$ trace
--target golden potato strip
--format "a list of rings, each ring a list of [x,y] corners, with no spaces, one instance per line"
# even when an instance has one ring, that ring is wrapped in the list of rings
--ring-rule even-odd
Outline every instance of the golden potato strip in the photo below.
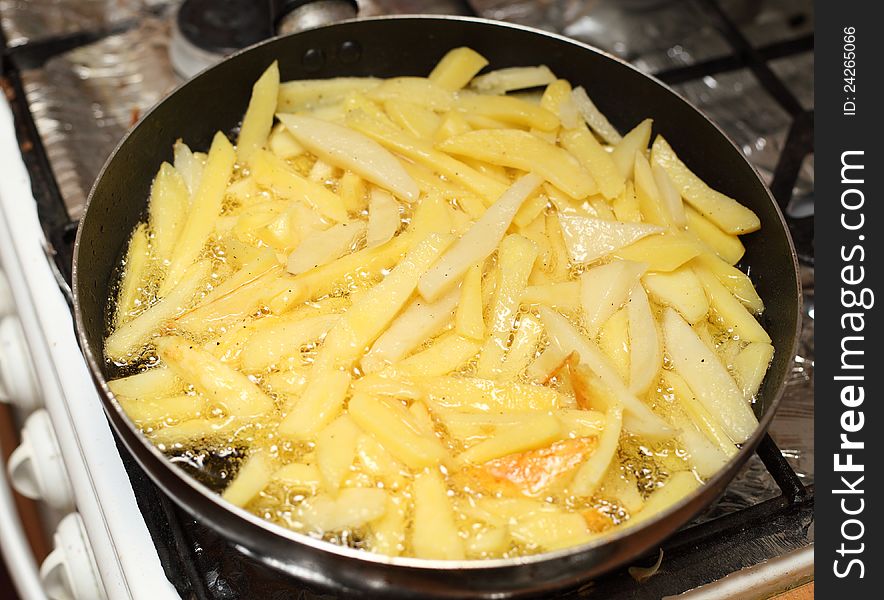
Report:
[[[146,310],[117,328],[105,341],[105,354],[112,360],[125,361],[133,352],[137,352],[165,323],[183,312],[204,285],[211,271],[211,261],[205,260],[194,264],[184,273],[178,286],[165,296],[159,299]]]
[[[569,82],[563,79],[558,79],[547,86],[541,98],[540,106],[559,117],[562,127],[566,129],[572,129],[578,126],[580,117],[578,110],[571,97],[572,88]]]
[[[433,110],[415,103],[404,100],[392,99],[384,102],[384,109],[386,113],[393,122],[411,135],[428,140],[432,140],[443,120]]]
[[[278,431],[282,437],[298,439],[309,439],[325,427],[340,414],[343,409],[347,392],[351,382],[351,374],[339,370],[331,369],[320,372],[314,367],[309,382],[294,407],[279,424]]]
[[[490,118],[519,127],[534,128],[544,131],[552,131],[558,128],[560,124],[556,115],[542,107],[511,96],[464,95],[459,98],[456,105],[457,109],[471,115],[477,115]]]
[[[498,250],[498,282],[489,325],[489,334],[483,346],[477,366],[477,373],[480,377],[492,379],[500,375],[504,357],[530,273],[537,256],[537,250],[534,243],[522,236],[512,234],[503,239]]]
[[[688,231],[695,235],[723,260],[732,265],[736,264],[745,255],[745,247],[736,235],[730,235],[726,233],[713,223],[688,205],[685,209],[685,215]]]
[[[629,412],[632,418],[627,422],[627,429],[634,433],[656,439],[664,438],[672,433],[671,428],[645,404],[631,393],[618,375],[616,370],[593,342],[581,334],[565,317],[546,307],[539,307],[541,319],[552,342],[568,353],[574,352],[578,354],[580,363],[596,374],[615,402],[621,404],[624,410]]]
[[[462,185],[485,198],[497,198],[505,191],[506,186],[497,181],[478,172],[460,161],[437,150],[429,143],[409,135],[397,128],[388,126],[364,113],[356,112],[347,115],[347,125],[365,134],[392,151],[420,163]]]
[[[361,431],[349,415],[343,414],[325,428],[319,432],[316,438],[316,462],[324,482],[329,489],[337,491],[343,483],[356,457],[357,441]]]
[[[436,146],[442,151],[538,174],[555,185],[574,199],[581,199],[596,192],[598,188],[594,178],[566,151],[528,132],[516,129],[473,130],[450,138]]]
[[[647,265],[639,262],[616,260],[609,263],[595,267],[584,272],[580,278],[580,305],[584,315],[583,324],[589,334],[594,337],[602,326],[627,300],[633,287],[645,271]]]
[[[467,85],[474,76],[488,64],[488,60],[473,49],[466,47],[459,47],[448,51],[431,72],[428,77],[434,84],[451,91],[456,91]]]
[[[725,261],[709,253],[702,253],[696,257],[691,264],[700,265],[715,275],[719,282],[733,294],[744,306],[757,315],[761,314],[764,310],[764,304],[754,287],[749,276],[738,269],[730,265]]]
[[[462,335],[479,341],[484,338],[485,330],[481,284],[482,280],[482,265],[478,263],[469,268],[460,289],[460,298],[456,308],[455,325],[457,332]]]
[[[276,286],[282,285],[285,280],[281,278],[282,269],[279,265],[276,265],[210,303],[202,305],[180,316],[176,321],[176,325],[186,331],[196,334],[206,333],[210,329],[216,329],[246,317],[257,311],[259,307],[267,301],[276,290]]]
[[[695,267],[695,272],[703,284],[711,306],[722,320],[727,328],[732,329],[735,335],[745,341],[770,343],[770,336],[741,302],[734,297],[720,282],[717,277],[704,267]]]
[[[531,285],[525,288],[521,298],[522,304],[543,305],[570,311],[577,311],[580,306],[580,283],[576,281],[566,281],[566,282],[535,285]]]
[[[657,326],[646,292],[640,283],[636,283],[630,292],[629,301],[626,307],[629,320],[629,333],[630,367],[629,385],[630,391],[638,395],[644,394],[658,378],[658,374],[663,365],[663,355],[662,342]]]
[[[205,155],[202,153],[193,153],[190,148],[179,139],[175,143],[173,147],[173,163],[175,168],[181,175],[187,187],[189,193],[188,197],[189,201],[195,193],[199,185],[205,165]]]
[[[349,366],[384,330],[408,300],[417,285],[419,279],[450,243],[451,237],[431,234],[410,251],[383,281],[360,296],[345,314],[343,318],[329,333],[322,348],[320,358],[331,363]]]
[[[271,481],[282,484],[289,490],[315,494],[322,484],[322,477],[318,468],[314,464],[295,463],[291,463],[274,471],[271,476]]]
[[[176,242],[182,227],[187,217],[187,213],[190,203],[189,193],[185,181],[174,167],[165,161],[161,166],[152,184],[150,198],[148,207],[149,215],[148,225],[152,234],[151,245],[153,255],[160,264],[165,265],[171,260]]]
[[[480,346],[476,341],[460,336],[453,332],[449,332],[439,337],[430,347],[403,360],[396,367],[397,371],[401,371],[415,375],[432,376],[443,375],[459,369],[479,352]]]
[[[609,359],[623,381],[630,381],[630,357],[629,324],[628,314],[625,308],[621,308],[607,319],[598,332],[598,344],[600,349]]]
[[[371,535],[369,543],[371,551],[377,553],[389,556],[400,556],[405,549],[406,535],[406,503],[404,499],[398,496],[389,499],[384,517],[371,523]]]
[[[560,393],[550,387],[516,382],[498,382],[486,379],[468,377],[441,376],[437,377],[413,377],[414,381],[423,389],[428,398],[445,408],[456,408],[483,412],[494,411],[552,411],[565,405],[566,401]]]
[[[673,224],[672,218],[664,204],[650,165],[643,152],[636,152],[634,159],[634,184],[636,196],[644,221],[666,227]]]
[[[293,159],[304,154],[306,150],[287,130],[282,123],[278,123],[272,130],[267,141],[267,148],[278,157],[286,160]]]
[[[197,395],[177,395],[163,398],[117,398],[121,406],[129,418],[141,427],[169,421],[182,421],[200,417],[205,405],[205,399]]]
[[[614,148],[611,154],[611,158],[617,167],[621,175],[628,180],[633,178],[636,152],[647,152],[653,125],[653,119],[645,119],[629,132],[623,138]]]
[[[281,395],[289,395],[298,397],[302,394],[308,383],[308,369],[294,368],[288,370],[280,371],[269,374],[263,378],[264,385],[274,393]]]
[[[270,133],[277,104],[279,92],[279,70],[277,61],[274,61],[264,72],[253,86],[252,93],[247,109],[243,118],[239,136],[237,142],[237,157],[240,162],[247,163],[255,150],[264,146]]]
[[[163,362],[184,381],[190,383],[212,403],[222,406],[229,415],[240,417],[256,417],[267,414],[274,409],[273,401],[255,384],[245,375],[225,364],[208,353],[197,348],[192,342],[180,337],[171,336],[158,339],[156,343],[158,355]]]
[[[517,379],[523,374],[534,357],[540,342],[543,330],[542,326],[536,318],[529,314],[522,316],[514,335],[513,340],[496,377],[502,381]]]
[[[532,67],[514,67],[498,69],[474,78],[469,86],[473,89],[486,94],[504,94],[511,91],[545,86],[555,81],[556,77],[548,67],[544,65]]]
[[[415,102],[437,111],[449,111],[453,106],[455,97],[451,90],[445,88],[426,78],[402,76],[386,79],[378,86],[373,88],[365,93],[366,97],[381,103],[392,99],[405,100]]]
[[[233,504],[241,507],[246,505],[260,493],[270,481],[273,471],[269,458],[262,451],[252,451],[243,463],[234,479],[223,492],[222,497]]]
[[[571,260],[576,263],[590,263],[632,244],[645,237],[661,233],[665,230],[658,226],[641,223],[623,223],[605,219],[559,214],[558,219],[564,242]]]
[[[622,139],[621,135],[610,123],[603,113],[600,112],[588,95],[586,91],[582,86],[579,86],[572,91],[572,99],[589,127],[603,139],[608,145],[617,145]]]
[[[221,211],[222,203],[233,168],[236,156],[233,147],[224,135],[219,132],[214,136],[206,166],[192,201],[192,205],[176,242],[167,273],[161,285],[160,295],[165,295],[180,283],[186,271],[200,255],[214,228],[215,222]]]
[[[146,224],[140,224],[133,233],[130,239],[125,260],[124,273],[119,286],[119,292],[115,309],[114,324],[117,329],[132,318],[132,313],[141,306],[144,287],[147,283],[145,279],[151,256]]]
[[[186,447],[211,447],[216,444],[223,443],[249,426],[240,420],[230,417],[222,420],[201,418],[188,420],[175,425],[168,425],[153,431],[147,434],[150,440],[162,450]]]
[[[350,93],[357,92],[365,92],[377,86],[381,83],[380,79],[368,77],[340,77],[331,79],[290,81],[279,84],[279,95],[277,103],[277,110],[281,112],[288,112],[293,113],[312,109],[332,103],[337,103],[343,97]]]
[[[384,490],[369,488],[345,488],[333,499],[330,495],[321,494],[305,501],[298,508],[298,515],[308,530],[317,533],[359,528],[366,524],[383,516],[387,503],[387,495]]]
[[[541,414],[535,418],[530,428],[509,428],[498,431],[494,436],[469,448],[455,457],[455,462],[460,465],[471,464],[481,464],[507,455],[547,446],[559,438],[562,431],[562,423],[554,416]]]
[[[441,142],[451,137],[471,131],[473,127],[468,120],[468,116],[457,112],[450,112],[443,117],[440,125],[434,135],[435,142]]]
[[[335,314],[310,317],[305,318],[301,313],[289,317],[285,317],[253,334],[247,341],[240,355],[240,362],[243,370],[251,372],[260,371],[288,357],[297,355],[302,347],[320,339],[339,321],[340,316]]]
[[[623,424],[623,407],[618,403],[613,403],[605,413],[605,424],[596,449],[590,457],[579,469],[570,485],[570,490],[574,495],[587,497],[592,496],[596,491],[604,478],[616,455]]]
[[[546,550],[554,550],[589,542],[593,536],[589,529],[585,520],[580,514],[560,512],[544,512],[524,517],[518,520],[511,528],[511,536],[521,543]]]
[[[727,435],[737,443],[742,443],[751,436],[757,426],[757,419],[730,374],[712,350],[708,348],[689,325],[673,309],[665,309],[663,321],[663,329],[665,348],[675,369],[685,380],[701,404],[710,412],[719,418]]]
[[[212,290],[202,298],[195,308],[203,307],[223,298],[278,266],[278,262],[273,252],[265,248],[260,250],[253,258],[219,284],[213,286]]]
[[[662,136],[657,136],[652,147],[652,159],[660,164],[666,171],[684,199],[700,213],[728,234],[743,234],[758,230],[761,226],[760,221],[753,211],[731,198],[711,188],[697,176],[680,160],[671,147]]]
[[[291,169],[285,161],[265,150],[257,150],[253,154],[249,163],[252,175],[259,185],[270,188],[285,198],[297,200],[304,200],[324,216],[336,222],[347,221],[347,212],[341,197],[323,186],[303,177]]]
[[[455,288],[434,302],[429,303],[421,298],[414,299],[377,339],[360,363],[366,373],[376,372],[388,365],[396,363],[442,329],[450,324],[459,298],[459,290]]]
[[[720,420],[716,416],[709,412],[699,400],[681,375],[671,370],[665,370],[662,374],[664,385],[674,392],[676,401],[698,429],[728,457],[734,456],[738,450],[733,441],[726,433]]]
[[[170,369],[160,366],[130,376],[109,381],[108,386],[113,394],[119,398],[151,400],[174,394],[183,391],[184,383]]]
[[[515,215],[513,221],[518,227],[523,228],[528,227],[537,220],[549,203],[548,197],[542,193],[535,193],[526,200]]]
[[[366,247],[374,247],[387,242],[395,235],[401,224],[400,206],[393,196],[384,190],[377,188],[373,188],[370,193],[369,206],[369,216],[366,237]]]
[[[306,116],[299,115],[279,114],[280,120],[302,145],[323,160],[344,170],[350,170],[378,186],[388,190],[400,198],[409,202],[418,200],[419,188],[395,156],[374,140],[351,128]]]
[[[286,263],[286,270],[293,275],[298,275],[327,264],[338,259],[349,252],[357,239],[363,236],[366,230],[366,225],[363,221],[355,220],[338,223],[326,230],[316,231],[307,235],[288,257]]]
[[[774,348],[770,343],[753,342],[740,351],[733,361],[734,373],[743,393],[744,397],[751,400],[757,394],[774,354]]]
[[[701,281],[689,266],[685,266],[671,272],[665,273],[648,273],[643,276],[642,281],[647,291],[655,302],[676,309],[689,323],[694,324],[705,318],[709,309],[709,303]]]
[[[366,186],[364,180],[356,174],[350,171],[346,171],[342,176],[339,182],[338,191],[342,199],[346,209],[351,214],[360,212],[367,207],[366,192]]]
[[[418,290],[423,297],[433,301],[461,280],[470,267],[484,260],[496,249],[518,209],[529,195],[538,188],[541,182],[540,178],[528,173],[515,182],[451,248],[421,279]]]
[[[563,134],[561,141],[562,145],[591,175],[597,185],[595,189],[583,195],[588,195],[599,191],[609,200],[613,199],[621,193],[626,181],[610,155],[587,129],[578,127]],[[582,200],[583,196],[571,196]],[[567,189],[561,188],[567,193]]]
[[[409,248],[412,243],[412,237],[406,234],[395,237],[387,243],[375,248],[368,248],[346,255],[335,261],[308,271],[297,276],[290,276],[280,279],[280,286],[270,302],[271,312],[278,314],[282,313],[299,303],[326,295],[345,285],[345,280],[358,274],[375,275],[396,265],[401,257]]]
[[[349,403],[348,410],[351,417],[362,429],[371,435],[394,457],[413,469],[418,469],[439,464],[447,456],[444,449],[437,437],[424,434],[412,414],[396,399],[374,397],[364,394],[354,394]]]
[[[631,527],[641,523],[665,510],[691,494],[694,490],[702,485],[695,475],[689,471],[680,471],[672,474],[667,482],[661,487],[656,489],[646,500],[642,510],[631,517],[624,527]]]
[[[445,482],[436,470],[426,470],[417,474],[413,485],[414,509],[411,542],[415,557],[431,559],[460,560],[466,558],[463,542],[460,537]]]
[[[614,252],[612,256],[625,260],[641,261],[646,263],[650,271],[670,272],[680,267],[703,252],[703,247],[687,235],[669,231],[661,235],[650,236],[618,249]]]
[[[681,196],[665,169],[656,161],[651,164],[651,168],[653,176],[661,195],[662,204],[666,207],[674,225],[679,228],[685,227],[687,223],[684,204]]]
[[[631,222],[638,223],[643,220],[641,209],[634,185],[632,181],[627,181],[621,193],[612,201],[611,208],[616,219],[623,222]]]

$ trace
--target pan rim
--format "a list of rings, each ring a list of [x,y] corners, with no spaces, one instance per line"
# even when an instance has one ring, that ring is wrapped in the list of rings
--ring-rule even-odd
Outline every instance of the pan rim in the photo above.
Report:
[[[211,70],[251,50],[300,33],[270,38],[238,51],[183,82],[148,110],[136,126],[129,130],[107,158],[90,190],[77,230],[74,246],[72,273],[72,290],[75,327],[82,353],[90,369],[93,380],[106,400],[112,405],[126,425],[128,435],[117,431],[128,448],[132,435],[163,465],[163,469],[219,510],[231,513],[239,519],[272,535],[325,552],[344,557],[386,566],[422,570],[442,571],[459,570],[480,571],[542,563],[591,551],[625,539],[640,531],[652,529],[695,502],[703,493],[704,488],[725,486],[735,476],[729,472],[747,460],[766,434],[781,402],[787,381],[785,375],[771,396],[769,407],[759,420],[757,428],[731,460],[703,484],[671,506],[636,526],[619,528],[608,535],[603,534],[587,543],[547,552],[503,559],[438,560],[409,557],[393,557],[337,545],[285,528],[231,504],[170,462],[127,417],[108,385],[101,368],[103,360],[89,342],[82,316],[79,287],[79,253],[84,227],[94,195],[111,163],[133,133],[147,121],[154,111],[184,87]],[[651,81],[676,97],[715,128],[719,135],[729,143],[752,171],[772,204],[780,226],[786,234],[796,286],[794,290],[797,302],[789,362],[794,362],[799,342],[803,310],[800,275],[796,249],[783,213],[758,171],[745,157],[730,137],[704,113],[662,81],[604,50],[565,36],[522,25],[482,18],[450,15],[394,15],[350,19],[306,30],[311,31],[367,21],[412,21],[465,22],[517,30],[554,39],[607,58]],[[127,448],[154,483],[179,504],[177,494],[156,478],[137,452]],[[678,523],[679,528],[701,510],[709,506],[710,502],[704,502]],[[109,418],[115,429],[119,427],[116,419]],[[103,402],[104,409],[108,411],[108,402]],[[674,528],[665,535],[672,535]]]

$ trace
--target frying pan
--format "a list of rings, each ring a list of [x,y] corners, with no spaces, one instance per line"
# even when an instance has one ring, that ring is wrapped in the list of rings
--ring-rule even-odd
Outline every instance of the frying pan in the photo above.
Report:
[[[393,597],[499,598],[545,593],[575,585],[626,562],[656,545],[717,498],[759,444],[774,414],[794,355],[800,312],[800,295],[795,252],[781,213],[766,187],[735,145],[704,116],[660,82],[597,49],[558,36],[519,26],[469,18],[408,16],[347,21],[264,42],[240,52],[185,83],[147,114],[113,152],[95,183],[76,239],[73,272],[74,309],[78,336],[108,416],[117,433],[148,475],[180,506],[221,533],[234,547],[274,567],[327,590]],[[741,266],[748,269],[766,306],[763,322],[772,339],[776,354],[754,407],[761,425],[733,459],[704,486],[654,518],[582,546],[520,558],[477,561],[443,561],[379,556],[321,541],[278,527],[226,502],[169,461],[142,436],[126,416],[105,383],[111,371],[102,354],[115,268],[132,230],[144,214],[152,178],[163,160],[170,160],[173,141],[182,137],[192,148],[207,149],[214,131],[234,131],[243,115],[255,80],[273,60],[279,60],[282,80],[344,76],[426,75],[449,48],[466,45],[486,56],[494,68],[546,64],[559,76],[587,89],[598,106],[621,131],[627,131],[645,117],[653,117],[655,133],[663,134],[691,169],[711,185],[755,210],[763,229],[743,238],[747,250]]]

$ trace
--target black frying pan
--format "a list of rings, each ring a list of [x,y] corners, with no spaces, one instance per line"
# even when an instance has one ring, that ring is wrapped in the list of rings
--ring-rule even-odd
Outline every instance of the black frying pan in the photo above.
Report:
[[[393,596],[498,597],[546,592],[579,583],[634,558],[660,542],[716,498],[755,449],[769,425],[780,398],[795,349],[800,311],[800,297],[795,253],[781,213],[759,177],[740,152],[713,123],[662,84],[597,49],[536,30],[483,20],[445,17],[406,17],[350,21],[271,40],[236,54],[182,86],[144,117],[112,154],[92,190],[75,245],[73,289],[77,330],[81,344],[112,424],[140,465],[170,497],[200,520],[209,524],[242,550],[279,569],[334,590]],[[426,75],[448,49],[466,44],[490,59],[492,68],[546,64],[559,76],[586,88],[598,106],[622,132],[648,117],[653,117],[655,133],[663,133],[685,162],[708,183],[752,208],[762,220],[762,231],[743,237],[747,250],[741,266],[748,269],[765,304],[764,323],[777,350],[755,407],[761,426],[728,465],[700,489],[657,517],[588,545],[518,559],[451,562],[377,556],[326,543],[277,527],[225,502],[174,465],[150,445],[127,418],[105,384],[109,372],[102,353],[107,314],[113,302],[110,289],[117,262],[134,226],[143,216],[153,176],[163,160],[170,160],[173,142],[181,137],[194,149],[207,149],[214,131],[235,129],[244,113],[254,81],[273,60],[279,60],[282,80],[344,76]]]

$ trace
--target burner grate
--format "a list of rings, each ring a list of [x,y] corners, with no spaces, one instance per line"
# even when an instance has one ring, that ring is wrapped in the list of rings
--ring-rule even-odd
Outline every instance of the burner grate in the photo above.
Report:
[[[814,488],[805,484],[768,434],[755,453],[780,490],[779,495],[714,518],[699,519],[667,540],[662,547],[665,558],[660,574],[642,583],[640,588],[624,568],[562,597],[581,598],[594,594],[613,599],[658,598],[690,589],[783,553],[805,547],[812,539]],[[180,510],[144,475],[124,449],[120,448],[140,505],[168,576],[182,597],[208,600],[254,597],[291,597],[293,583],[255,561],[229,548],[225,541]],[[137,21],[125,20],[95,30],[62,34],[9,47],[1,29],[0,37],[3,47],[0,82],[14,113],[20,150],[31,178],[33,193],[60,285],[69,299],[73,240],[76,224],[67,211],[23,88],[21,71],[41,66],[51,58],[134,27]],[[731,53],[688,65],[659,70],[654,74],[669,85],[684,84],[731,71],[748,69],[768,93],[790,116],[791,124],[769,185],[784,214],[793,198],[803,162],[813,153],[813,109],[805,109],[770,65],[772,61],[813,52],[814,40],[812,33],[755,48],[721,6],[713,0],[693,1],[728,44]],[[813,217],[787,218],[803,264],[813,266]],[[300,588],[299,598],[321,598],[321,594]],[[646,565],[653,563],[657,556],[648,556],[636,562]]]

